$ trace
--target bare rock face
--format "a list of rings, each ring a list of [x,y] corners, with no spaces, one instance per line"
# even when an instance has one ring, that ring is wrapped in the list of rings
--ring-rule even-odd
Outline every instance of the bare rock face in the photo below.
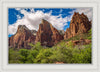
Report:
[[[70,25],[69,29],[68,27],[67,29],[64,36],[64,39],[67,39],[72,37],[78,34],[83,33],[87,33],[91,27],[91,21],[88,20],[87,16],[82,13],[82,14],[77,13],[75,12],[72,18]]]
[[[16,34],[10,37],[9,40],[9,46],[15,48],[28,48],[31,47],[27,44],[32,43],[34,43],[35,39],[35,37],[29,29],[24,25],[19,25],[17,30]]]
[[[39,30],[37,32],[36,38],[35,42],[41,42],[41,45],[44,46],[50,46],[48,47],[52,46],[64,38],[63,37],[62,34],[61,36],[57,29],[52,26],[49,22],[43,19],[42,18],[42,22],[39,26]]]
[[[82,39],[80,40],[76,40],[71,42],[75,45],[84,45],[92,43],[91,42],[91,40],[86,39]]]
[[[35,30],[31,30],[31,33],[36,36],[37,31]]]

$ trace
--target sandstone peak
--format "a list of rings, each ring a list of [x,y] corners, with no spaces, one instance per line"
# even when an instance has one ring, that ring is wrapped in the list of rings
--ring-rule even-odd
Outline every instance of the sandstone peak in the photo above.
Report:
[[[41,20],[41,24],[49,24],[49,22],[47,20],[43,19]]]
[[[34,43],[35,39],[35,37],[32,33],[31,30],[30,30],[24,25],[20,25],[19,24],[18,29],[15,35],[14,35],[9,38],[9,46],[15,48],[28,48],[31,47],[27,44],[32,43]]]
[[[57,29],[52,26],[52,24],[51,24],[47,21],[43,19],[41,24],[39,26],[39,30],[37,32],[36,38],[35,42],[41,42],[41,45],[46,46],[52,46],[64,38],[63,37],[62,34],[61,36]]]
[[[83,12],[81,15],[85,15]]]
[[[18,25],[18,29],[29,29],[24,25]]]
[[[73,16],[74,15],[79,15],[79,12],[74,12]]]
[[[29,29],[24,25],[18,25],[17,33],[18,32],[22,32],[26,30],[28,31]]]
[[[91,20],[90,22],[88,18],[84,13],[80,14],[77,12],[76,11],[73,15],[72,19],[70,23],[70,27],[67,29],[66,30],[64,37],[64,39],[67,39],[72,37],[76,35],[81,33],[85,33],[88,32],[91,27]]]

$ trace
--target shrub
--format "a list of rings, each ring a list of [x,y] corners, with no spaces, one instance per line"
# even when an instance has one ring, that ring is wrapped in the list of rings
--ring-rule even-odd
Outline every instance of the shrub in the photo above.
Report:
[[[73,58],[72,59],[73,63],[91,63],[91,44],[87,45],[84,45],[84,48],[80,49],[76,48],[74,49],[72,55],[73,53]]]
[[[33,49],[40,51],[38,50],[42,49],[41,43],[39,42],[38,42],[35,44],[30,43],[29,45],[32,47],[31,50],[35,50]]]
[[[40,44],[39,42],[35,44],[30,44],[32,48],[30,49],[21,49],[17,50],[13,48],[10,48],[9,51],[9,63],[54,63],[58,62],[69,63],[91,63],[91,44],[85,45],[79,45],[73,46],[72,40],[71,42],[70,40],[67,44],[65,41],[62,41],[60,42],[56,45],[50,48],[43,48]]]
[[[49,49],[41,49],[39,53],[36,58],[38,63],[49,63],[49,61],[48,57],[52,55],[52,51]]]
[[[27,61],[27,58],[29,54],[29,50],[25,49],[20,49],[19,51],[20,57],[20,61],[24,63]]]
[[[9,63],[20,63],[20,60],[18,59],[20,59],[18,51],[13,49],[14,48],[9,48]]]
[[[28,52],[30,52],[28,56],[27,55],[27,59],[26,63],[35,63],[36,56],[38,55],[38,51],[36,50],[31,50]]]

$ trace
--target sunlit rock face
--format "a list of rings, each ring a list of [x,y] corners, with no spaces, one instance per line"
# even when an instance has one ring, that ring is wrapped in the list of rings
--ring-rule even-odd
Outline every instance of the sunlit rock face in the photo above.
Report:
[[[35,37],[29,29],[24,25],[19,25],[17,31],[15,35],[14,35],[9,38],[9,46],[15,48],[30,48],[29,43],[34,43],[35,39]]]
[[[51,24],[47,21],[43,19],[42,20],[42,21],[40,25],[39,26],[39,30],[37,32],[36,38],[35,42],[40,42],[42,46],[47,46],[51,47],[52,46],[63,39],[63,35],[60,34],[57,29],[52,26],[52,24]]]
[[[82,13],[82,14],[77,13],[75,12],[72,18],[70,25],[70,27],[66,29],[65,36],[64,34],[64,39],[67,39],[72,37],[78,34],[82,33],[86,33],[90,30],[91,26],[91,21],[89,21],[87,16]]]

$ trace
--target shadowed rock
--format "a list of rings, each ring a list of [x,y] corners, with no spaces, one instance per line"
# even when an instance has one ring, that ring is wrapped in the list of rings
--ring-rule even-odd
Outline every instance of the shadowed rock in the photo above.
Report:
[[[82,14],[77,13],[75,12],[72,18],[70,25],[70,27],[66,29],[65,36],[64,34],[64,39],[67,39],[72,37],[78,34],[85,33],[86,33],[90,30],[91,26],[91,21],[88,20],[87,16],[82,13]]]
[[[36,38],[35,42],[41,42],[41,45],[45,46],[49,46],[50,47],[57,43],[58,42],[63,39],[63,38],[62,34],[61,36],[57,29],[52,26],[49,22],[43,19],[42,20],[42,21],[40,25],[39,26],[39,30],[37,32]]]

